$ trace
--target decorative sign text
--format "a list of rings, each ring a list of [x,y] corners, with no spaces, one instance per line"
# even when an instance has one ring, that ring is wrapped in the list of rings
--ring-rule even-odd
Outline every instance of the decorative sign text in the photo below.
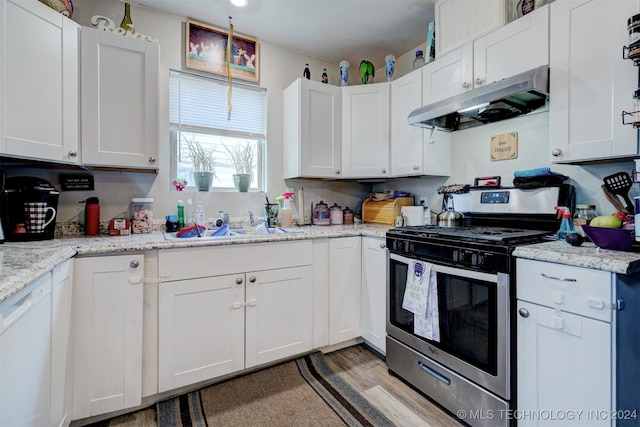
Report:
[[[154,39],[150,37],[140,33],[134,32],[131,26],[127,31],[116,25],[114,21],[104,16],[96,15],[91,18],[92,25],[97,26],[99,30],[111,32],[117,34],[136,39],[144,40],[155,43],[159,43],[158,39]]]
[[[490,140],[490,157],[491,161],[514,159],[518,157],[518,144],[517,146],[518,136],[517,132],[509,132],[498,135],[492,136]]]
[[[62,191],[94,191],[94,177],[91,175],[65,174],[60,174],[61,187]]]

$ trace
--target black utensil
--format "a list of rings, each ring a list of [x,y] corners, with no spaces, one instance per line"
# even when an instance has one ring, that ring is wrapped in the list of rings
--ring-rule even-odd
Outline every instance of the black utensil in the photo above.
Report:
[[[627,172],[619,172],[603,178],[605,184],[605,188],[611,193],[618,196],[621,196],[624,200],[626,204],[626,209],[630,214],[634,214],[634,207],[633,203],[628,196],[628,191],[632,188],[633,182],[630,176]]]

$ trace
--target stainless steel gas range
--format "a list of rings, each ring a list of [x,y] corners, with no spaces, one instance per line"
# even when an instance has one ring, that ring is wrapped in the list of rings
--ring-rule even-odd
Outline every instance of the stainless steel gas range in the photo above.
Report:
[[[510,426],[508,414],[515,401],[515,326],[515,260],[511,253],[519,245],[541,242],[553,234],[560,226],[555,214],[555,206],[572,207],[575,203],[573,186],[563,186],[524,190],[512,188],[475,188],[466,193],[453,195],[456,210],[465,213],[465,225],[460,227],[419,226],[390,229],[386,235],[386,244],[389,249],[387,291],[387,365],[389,370],[413,385],[453,414],[472,426]]]

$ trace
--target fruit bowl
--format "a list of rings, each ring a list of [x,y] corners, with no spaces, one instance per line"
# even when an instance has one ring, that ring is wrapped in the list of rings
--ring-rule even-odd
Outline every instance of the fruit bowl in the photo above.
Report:
[[[583,225],[582,228],[588,237],[600,248],[613,250],[624,251],[631,249],[634,238],[632,230],[617,228],[608,228]]]

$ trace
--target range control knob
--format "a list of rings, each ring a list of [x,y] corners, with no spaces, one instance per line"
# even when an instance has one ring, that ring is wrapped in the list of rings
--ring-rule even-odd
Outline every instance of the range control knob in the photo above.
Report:
[[[471,259],[471,264],[474,266],[480,266],[484,264],[485,259],[483,255],[479,253],[473,253]]]
[[[454,250],[453,253],[453,260],[456,262],[463,262],[465,259],[465,252],[462,250]]]

